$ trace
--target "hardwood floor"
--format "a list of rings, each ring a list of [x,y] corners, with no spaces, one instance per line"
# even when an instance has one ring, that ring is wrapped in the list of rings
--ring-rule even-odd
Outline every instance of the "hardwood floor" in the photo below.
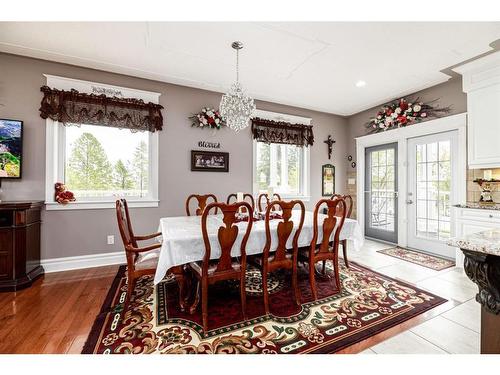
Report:
[[[80,353],[97,314],[100,310],[105,297],[118,270],[118,266],[103,267],[47,274],[35,282],[31,288],[9,293],[0,293],[0,353]]]
[[[32,287],[15,293],[0,293],[0,353],[80,353],[102,304],[116,274],[119,266],[109,266],[48,274],[36,281]],[[473,300],[473,296],[465,295],[461,288],[471,287],[460,269],[451,269],[429,273],[425,268],[407,263],[375,252],[385,246],[367,240],[362,250],[358,252],[351,252],[350,259],[385,274],[419,285],[448,299],[448,302],[399,325],[345,349],[340,353],[398,353],[403,348],[414,353],[440,352],[479,353],[478,332],[478,304]],[[445,323],[450,326],[450,330],[437,329]],[[413,272],[396,272],[413,266]],[[453,283],[453,286],[436,282],[444,280]]]

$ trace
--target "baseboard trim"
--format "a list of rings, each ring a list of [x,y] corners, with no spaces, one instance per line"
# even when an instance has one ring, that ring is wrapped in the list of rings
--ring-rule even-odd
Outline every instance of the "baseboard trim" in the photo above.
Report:
[[[46,273],[65,271],[104,266],[120,264],[126,264],[126,258],[124,252],[111,252],[109,253],[99,254],[79,256],[56,258],[41,260],[41,263]]]

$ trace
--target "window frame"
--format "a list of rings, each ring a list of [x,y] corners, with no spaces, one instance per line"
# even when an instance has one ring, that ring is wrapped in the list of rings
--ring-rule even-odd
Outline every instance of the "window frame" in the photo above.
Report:
[[[46,157],[45,190],[45,204],[46,210],[67,210],[90,209],[115,209],[115,199],[110,197],[100,198],[88,198],[63,205],[56,202],[54,198],[54,183],[60,181],[64,181],[65,160],[66,154],[65,146],[66,142],[65,135],[66,127],[62,124],[47,118],[46,123]],[[156,93],[126,88],[91,82],[77,80],[61,77],[47,75],[47,86],[67,90],[73,88],[81,92],[92,93],[92,87],[96,87],[121,91],[124,97],[133,97],[149,102],[158,103],[160,94]],[[148,195],[142,198],[136,197],[126,199],[130,207],[158,207],[159,203],[158,193],[159,153],[159,132],[149,132],[149,164]]]
[[[302,150],[300,160],[301,158],[301,177],[299,181],[299,186],[300,194],[283,194],[278,192],[282,199],[290,200],[291,199],[299,199],[306,202],[310,201],[310,147],[304,146],[299,148]],[[302,117],[265,111],[259,110],[254,111],[254,117],[264,118],[276,121],[284,121],[292,123],[298,123],[310,125],[312,119]],[[260,192],[257,177],[256,168],[257,170],[257,141],[253,138],[252,155],[253,162],[252,165],[252,185],[253,195],[257,197]]]

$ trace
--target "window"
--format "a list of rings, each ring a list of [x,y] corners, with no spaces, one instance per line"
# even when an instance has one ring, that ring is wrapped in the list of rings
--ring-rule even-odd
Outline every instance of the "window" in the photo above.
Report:
[[[139,132],[133,133],[126,129],[122,129],[91,125],[62,127],[61,131],[64,135],[63,175],[67,188],[74,193],[77,200],[123,197],[130,198],[143,198],[149,196],[149,132]]]
[[[130,207],[158,207],[158,132],[141,131],[133,132],[128,129],[122,129],[105,126],[83,124],[66,126],[47,119],[46,130],[46,206],[47,210],[77,209],[114,208],[116,198],[123,197],[127,199]],[[149,102],[158,103],[159,94],[52,76],[47,76],[47,82],[49,86],[65,90],[74,88],[82,92],[91,92],[94,87],[117,90],[125,97],[134,97]],[[64,182],[68,190],[74,193],[76,201],[66,205],[59,205],[54,200],[54,184],[59,181]]]
[[[254,194],[265,192],[271,187],[275,193],[281,194],[282,198],[295,198],[308,199],[309,191],[309,180],[308,176],[309,164],[309,148],[292,145],[278,144],[268,144],[261,142],[254,141]]]

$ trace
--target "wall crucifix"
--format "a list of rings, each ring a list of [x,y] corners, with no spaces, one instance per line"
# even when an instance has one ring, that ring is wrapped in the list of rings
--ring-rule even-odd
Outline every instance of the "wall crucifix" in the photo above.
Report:
[[[328,158],[331,159],[331,155],[333,150],[333,144],[337,142],[336,141],[332,139],[331,135],[328,135],[328,138],[323,142],[326,143],[328,146]]]

